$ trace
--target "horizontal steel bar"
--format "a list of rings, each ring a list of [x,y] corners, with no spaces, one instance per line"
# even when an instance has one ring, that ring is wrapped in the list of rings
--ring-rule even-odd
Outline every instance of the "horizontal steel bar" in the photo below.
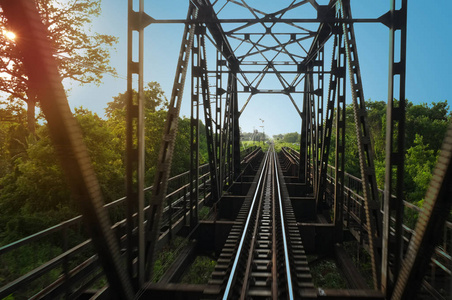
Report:
[[[202,20],[170,19],[153,19],[152,23],[157,24],[178,24],[211,23],[221,24],[222,23],[244,23],[248,24],[269,23],[381,23],[380,19],[372,18],[364,18],[344,19],[340,18],[328,19],[299,18],[277,19],[267,19],[263,18],[257,19],[253,19],[240,18],[236,19],[220,19],[217,21],[211,21],[203,22]]]

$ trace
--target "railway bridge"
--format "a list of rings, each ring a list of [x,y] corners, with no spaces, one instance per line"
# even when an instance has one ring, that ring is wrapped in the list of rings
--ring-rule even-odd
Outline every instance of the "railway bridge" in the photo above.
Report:
[[[452,292],[451,269],[452,224],[447,220],[451,206],[451,174],[452,130],[448,130],[422,210],[403,200],[404,169],[406,44],[407,0],[390,0],[387,13],[371,18],[354,18],[349,0],[296,0],[271,11],[243,0],[190,0],[186,19],[159,19],[144,12],[144,1],[128,1],[128,81],[125,197],[105,205],[79,128],[70,111],[46,35],[32,0],[0,1],[7,21],[23,38],[17,42],[30,80],[30,86],[37,94],[48,123],[58,156],[83,215],[64,222],[0,248],[0,257],[51,236],[64,241],[64,251],[0,288],[0,297],[91,299],[360,299],[450,299]],[[144,143],[143,90],[144,30],[149,24],[185,24],[172,91],[153,186],[144,186]],[[379,189],[376,183],[371,134],[368,123],[354,26],[357,22],[387,27],[389,34],[389,62],[386,134],[386,170],[384,191]],[[264,150],[256,146],[243,150],[240,146],[240,117],[249,102],[261,94],[285,94],[301,119],[301,141],[299,147],[277,149],[270,142]],[[190,169],[185,173],[169,178],[178,120],[187,73],[190,77],[191,127]],[[357,178],[345,172],[345,110],[347,101],[353,104],[361,177]],[[181,283],[181,279],[196,259],[209,254],[217,263],[204,284]],[[316,284],[312,268],[321,260],[332,260],[337,274],[345,280],[342,289]],[[156,258],[177,240],[183,240],[162,274],[155,280]],[[199,122],[202,116],[206,132],[209,163],[199,165]],[[83,228],[88,232],[87,238],[74,244],[67,234]],[[419,218],[414,226],[403,223],[406,211],[415,211]],[[41,279],[43,283],[40,291],[27,292],[27,285]],[[51,282],[44,281],[49,272],[59,272],[59,277]],[[138,82],[138,96],[134,98],[133,85]]]

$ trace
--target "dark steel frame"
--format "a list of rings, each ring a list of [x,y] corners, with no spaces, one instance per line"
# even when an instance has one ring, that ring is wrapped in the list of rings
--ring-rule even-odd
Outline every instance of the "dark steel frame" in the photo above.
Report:
[[[407,0],[401,0],[400,9],[396,10],[396,0],[392,0],[389,12],[376,19],[352,19],[349,0],[332,0],[325,6],[318,5],[315,0],[295,1],[287,7],[270,15],[249,6],[244,0],[230,0],[227,4],[241,6],[254,16],[249,19],[219,19],[213,5],[207,0],[198,0],[190,2],[187,20],[156,20],[144,13],[143,0],[139,1],[139,12],[133,10],[132,0],[128,1],[127,146],[126,186],[127,190],[127,267],[123,267],[117,244],[103,206],[97,182],[81,139],[80,131],[73,121],[54,65],[48,49],[35,7],[28,1],[0,1],[4,14],[16,30],[28,38],[26,42],[18,42],[30,79],[30,88],[36,89],[53,136],[59,148],[72,155],[58,153],[73,189],[78,196],[102,265],[112,288],[121,298],[130,299],[151,275],[155,248],[160,234],[160,224],[167,190],[182,95],[190,54],[192,58],[192,93],[190,199],[188,211],[192,228],[196,226],[199,189],[199,88],[202,94],[208,142],[210,174],[211,202],[219,200],[226,179],[230,185],[240,175],[240,144],[239,117],[253,96],[262,93],[281,93],[287,95],[302,119],[299,175],[302,182],[313,186],[318,208],[325,204],[326,198],[323,186],[327,181],[328,154],[333,125],[334,102],[336,98],[335,225],[341,232],[344,189],[345,105],[345,63],[347,58],[358,142],[363,190],[363,200],[367,229],[367,242],[372,262],[374,288],[381,288],[387,297],[402,298],[411,297],[419,287],[452,202],[445,196],[450,188],[451,144],[452,128],[448,132],[437,168],[413,237],[405,257],[403,251],[403,196],[406,58]],[[153,23],[185,23],[185,29],[158,162],[156,177],[145,229],[144,188],[143,48],[144,28]],[[354,23],[380,22],[388,26],[390,31],[389,68],[387,121],[386,178],[383,221],[376,182],[370,133],[367,125],[365,105],[354,28]],[[311,5],[317,12],[317,18],[284,18],[285,13],[304,5]],[[205,38],[207,37],[217,49],[217,64],[215,72],[207,70]],[[331,71],[324,70],[324,45],[333,35],[335,39]],[[282,89],[261,89],[260,85],[268,74],[276,75]],[[279,36],[288,33],[276,32],[275,26],[284,23],[303,32],[290,33],[290,39],[284,42]],[[209,73],[214,73],[216,86],[215,111],[211,113],[209,82]],[[230,38],[252,46],[245,54],[238,55],[229,42]],[[325,124],[323,118],[324,76],[330,72]],[[252,37],[257,33],[243,31],[256,24],[262,25],[266,30],[257,40]],[[138,62],[132,59],[133,46],[132,33],[138,31]],[[238,93],[249,93],[244,106],[239,110]],[[320,23],[318,31],[314,32],[303,27],[302,23]],[[303,92],[303,106],[301,112],[293,96]],[[306,55],[293,54],[287,47],[299,45]],[[138,76],[138,96],[134,97],[132,82],[134,74]],[[312,38],[311,48],[307,52],[301,43]],[[399,101],[394,101],[394,84],[399,86]],[[240,24],[226,32],[221,24]],[[266,46],[263,38],[272,38],[276,45]],[[395,61],[395,48],[400,50],[400,61]],[[227,86],[223,88],[223,75],[228,75]],[[291,82],[285,78],[285,74],[296,75]],[[264,61],[246,60],[257,55]],[[289,71],[280,69],[282,65],[295,68]],[[282,53],[289,58],[285,61],[278,60]],[[391,196],[393,180],[395,184],[395,197]],[[250,69],[249,66],[261,66],[262,70]],[[222,100],[226,108],[222,116]],[[400,30],[400,40],[394,38]],[[304,89],[298,90],[303,81]]]

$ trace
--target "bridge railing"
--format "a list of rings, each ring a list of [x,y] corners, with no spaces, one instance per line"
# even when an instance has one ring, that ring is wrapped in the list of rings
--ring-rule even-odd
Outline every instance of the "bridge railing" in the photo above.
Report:
[[[83,229],[83,216],[77,216],[68,220],[24,238],[0,247],[0,267],[7,273],[16,275],[14,279],[10,281],[0,277],[0,300],[11,295],[16,298],[47,299],[53,299],[61,295],[75,298],[89,288],[99,289],[106,283],[99,279],[104,276],[90,239]],[[188,217],[190,192],[189,187],[189,172],[184,172],[169,179],[165,206],[163,211],[161,237],[157,246],[159,248],[175,235],[180,228],[189,223]],[[108,211],[122,252],[124,252],[126,239],[126,225],[125,214],[126,196],[104,205]],[[199,166],[199,207],[201,207],[210,196],[210,170],[208,164]],[[241,152],[242,159],[251,153],[256,147],[250,147]],[[147,200],[151,196],[152,186],[144,189]],[[18,265],[19,260],[23,261],[25,256],[27,265]],[[42,251],[48,252],[43,255]]]
[[[452,293],[452,222],[447,221],[443,230],[443,238],[436,248],[434,254],[431,259],[430,270],[424,279],[423,286],[425,291],[431,296],[437,299],[447,299]],[[344,173],[344,206],[343,211],[344,225],[349,231],[364,248],[367,248],[366,240],[367,238],[367,226],[364,208],[364,204],[362,180],[350,174]],[[414,232],[414,227],[421,208],[407,201],[403,201],[404,205],[403,239],[404,243],[404,251],[406,251],[409,242]],[[327,198],[328,204],[332,207],[333,203],[335,166],[328,165],[327,172],[327,185],[326,190],[329,195]],[[380,208],[380,212],[383,216],[384,190],[378,189]],[[299,164],[299,152],[291,148],[286,148],[286,151],[296,158]],[[311,164],[311,175],[313,171]]]
[[[57,295],[65,294],[74,297],[99,280],[103,275],[98,263],[98,259],[88,237],[83,228],[83,216],[78,216],[6,245],[0,247],[0,266],[10,274],[17,274],[17,278],[8,282],[0,277],[0,300],[12,294],[19,298],[45,298],[52,299]],[[189,206],[184,203],[189,197],[189,171],[169,178],[169,192],[166,198],[167,205],[164,210],[162,225],[171,239],[173,226],[184,217],[184,212],[188,212]],[[115,232],[121,245],[125,243],[125,196],[105,205],[110,215]],[[209,196],[208,185],[210,179],[209,168],[207,164],[199,166],[200,182],[199,189],[204,192],[200,200],[201,204]],[[24,256],[29,258],[27,266],[19,266],[17,257],[24,261]],[[153,187],[147,187],[144,193],[149,197]],[[43,256],[39,251],[49,251]]]
[[[424,278],[423,285],[425,292],[437,299],[447,299],[448,295],[451,295],[452,289],[452,223],[447,221],[443,230],[443,239],[436,247],[434,254],[431,259],[430,268],[428,273]],[[346,227],[362,245],[366,245],[367,233],[367,226],[364,209],[364,200],[362,192],[362,180],[350,174],[345,173],[344,180],[344,224]],[[407,201],[403,201],[404,205],[403,242],[403,248],[406,252],[410,240],[414,232],[414,227],[421,208]],[[334,167],[329,165],[328,168],[327,180],[330,187],[327,189],[331,191],[334,184]],[[383,216],[384,190],[378,189],[381,215]]]

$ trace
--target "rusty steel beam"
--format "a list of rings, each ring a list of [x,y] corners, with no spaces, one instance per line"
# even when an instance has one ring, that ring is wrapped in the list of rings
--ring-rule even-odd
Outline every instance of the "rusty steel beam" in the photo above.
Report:
[[[178,125],[179,114],[181,105],[190,51],[191,51],[196,23],[190,24],[187,23],[184,30],[175,77],[164,129],[162,142],[159,153],[153,189],[153,194],[150,203],[147,227],[146,264],[145,270],[147,279],[151,278],[154,260],[155,246],[160,233],[160,222],[165,200],[167,189]],[[192,20],[197,18],[198,11],[191,3],[188,10],[187,19]]]
[[[211,198],[210,202],[214,203],[218,201],[220,196],[218,176],[216,147],[213,124],[210,100],[210,92],[208,78],[206,57],[205,36],[205,27],[199,25],[195,33],[196,47],[193,48],[192,75],[194,78],[194,84],[192,92],[195,97],[199,98],[199,90],[201,90],[205,121],[206,138],[207,142],[208,162],[210,167],[211,187]]]
[[[381,241],[381,216],[378,198],[378,188],[376,182],[375,170],[373,158],[373,153],[371,141],[371,134],[368,126],[366,110],[358,55],[353,23],[344,23],[342,24],[345,41],[351,89],[352,94],[356,133],[358,142],[360,168],[363,185],[363,193],[366,219],[367,223],[368,242],[372,268],[374,287],[377,290],[380,286],[380,272],[381,260],[379,252]],[[349,0],[341,0],[338,8],[342,17],[346,19],[352,17]]]

